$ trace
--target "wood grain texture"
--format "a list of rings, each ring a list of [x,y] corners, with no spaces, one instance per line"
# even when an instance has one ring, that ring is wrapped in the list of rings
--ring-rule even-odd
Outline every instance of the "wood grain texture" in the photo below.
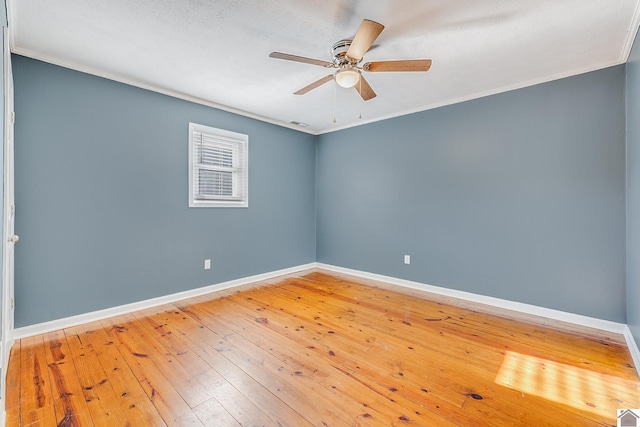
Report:
[[[370,72],[425,72],[429,70],[432,64],[432,60],[428,59],[418,59],[414,60],[406,60],[384,61],[377,61],[365,63],[363,69]]]
[[[364,101],[370,100],[376,97],[377,95],[363,75],[360,75],[360,78],[358,82],[354,87],[360,95]]]
[[[356,33],[346,54],[347,57],[357,61],[359,61],[370,48],[385,27],[380,23],[366,19],[364,19],[361,24]]]
[[[12,349],[7,376],[6,426],[407,426],[531,426],[615,426],[618,408],[640,408],[640,381],[622,336],[542,318],[320,270],[307,271],[18,341]]]
[[[20,403],[21,399],[21,344],[19,340],[14,345],[11,350],[9,358],[7,375],[6,380],[7,398],[5,402],[6,420],[6,425],[20,425],[21,409]]]
[[[334,79],[334,78],[333,74],[329,74],[296,91],[296,92],[293,93],[296,95],[301,95],[305,94],[314,89]]]

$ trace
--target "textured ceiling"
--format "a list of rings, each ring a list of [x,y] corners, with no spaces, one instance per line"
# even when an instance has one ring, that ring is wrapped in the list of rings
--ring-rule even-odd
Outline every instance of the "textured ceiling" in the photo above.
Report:
[[[375,0],[8,0],[8,11],[12,52],[203,103],[313,133],[322,133],[422,110],[619,64],[626,62],[638,25],[640,0]],[[312,65],[269,58],[269,52],[277,51],[331,61],[330,48],[337,40],[353,37],[364,17],[382,23],[386,27],[363,61],[422,58],[434,60],[428,73],[367,73],[365,77],[379,96],[364,103],[354,89],[343,89],[330,82],[302,96],[292,93],[329,73],[326,69]],[[304,129],[291,124],[292,120],[310,125]]]

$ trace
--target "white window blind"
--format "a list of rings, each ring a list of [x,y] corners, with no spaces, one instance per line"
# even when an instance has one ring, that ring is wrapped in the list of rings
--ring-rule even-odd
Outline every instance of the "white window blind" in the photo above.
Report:
[[[189,181],[190,191],[190,207],[248,207],[247,157],[248,151],[248,135],[241,134],[191,123],[189,129],[189,163],[190,177]]]

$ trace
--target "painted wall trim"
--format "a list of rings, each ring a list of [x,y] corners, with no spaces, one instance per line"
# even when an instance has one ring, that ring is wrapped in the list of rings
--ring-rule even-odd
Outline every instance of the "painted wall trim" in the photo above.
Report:
[[[154,307],[174,302],[243,285],[266,280],[280,276],[295,273],[316,267],[315,263],[310,263],[233,280],[154,298],[87,313],[18,328],[14,329],[12,338],[16,340],[83,324]]]
[[[362,119],[355,123],[342,126],[337,126],[330,128],[317,131],[316,134],[320,135],[377,122],[434,109],[487,97],[529,87],[551,82],[616,66],[626,63],[621,59],[614,61],[608,61],[586,67],[582,67],[568,71],[548,75],[529,80],[527,81],[479,92],[461,97],[425,105],[370,119]]]
[[[138,81],[131,78],[89,67],[82,66],[69,61],[65,61],[25,49],[16,48],[12,33],[11,44],[11,52],[16,54],[80,72],[89,74],[155,92],[236,114],[313,135],[320,135],[360,126],[424,111],[447,106],[523,88],[596,71],[623,64],[625,58],[621,57],[614,61],[608,61],[559,73],[555,73],[530,80],[488,90],[457,98],[420,106],[368,120],[360,120],[356,123],[317,130],[299,127],[290,123],[272,119],[224,105],[155,85]]]
[[[631,53],[638,29],[640,25],[640,3],[637,3],[634,11],[630,27],[627,32],[627,37],[623,46],[621,54],[621,58],[622,62],[626,63]]]
[[[628,348],[637,371],[640,377],[640,350],[633,336],[629,327],[625,325],[624,335]]]
[[[590,317],[508,300],[476,294],[464,291],[455,290],[397,278],[325,264],[317,263],[317,268],[355,276],[428,292],[505,309],[538,316],[615,333],[623,335],[628,330],[628,326],[624,324]]]
[[[360,126],[402,116],[460,103],[553,81],[620,65],[625,63],[622,57],[612,61],[607,61],[585,67],[539,77],[531,80],[488,90],[457,98],[420,106],[367,120],[367,119],[360,120],[356,123],[317,130],[302,127],[249,112],[213,102],[194,96],[175,91],[155,85],[138,81],[127,77],[85,66],[81,66],[69,61],[65,61],[25,49],[15,47],[13,36],[10,40],[12,44],[11,51],[16,54],[55,65],[151,91],[225,111],[313,135],[320,135]]]
[[[195,289],[79,315],[14,329],[12,338],[16,340],[53,331],[88,323],[116,316],[150,308],[243,285],[315,268],[364,278],[468,301],[561,321],[623,335],[637,371],[640,377],[640,351],[627,325],[619,323],[508,300],[440,287],[403,279],[326,264],[314,262],[293,267],[260,274],[202,287]]]
[[[107,72],[90,67],[80,66],[69,61],[60,60],[55,58],[25,49],[18,49],[12,42],[11,52],[20,55],[37,60],[69,69],[103,78],[158,93],[224,111],[283,127],[291,129],[308,134],[317,135],[318,133],[312,130],[289,123],[273,119],[257,114],[220,104],[197,97],[179,92],[159,86],[135,80],[115,73]],[[13,36],[10,41],[14,40]]]

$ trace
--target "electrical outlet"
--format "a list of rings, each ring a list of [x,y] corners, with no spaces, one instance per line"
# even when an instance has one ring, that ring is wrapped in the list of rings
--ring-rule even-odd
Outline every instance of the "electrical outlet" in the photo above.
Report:
[[[211,269],[211,261],[210,259],[206,259],[205,261],[204,259],[204,269],[206,270]]]
[[[410,255],[404,255],[404,264],[410,264]]]

